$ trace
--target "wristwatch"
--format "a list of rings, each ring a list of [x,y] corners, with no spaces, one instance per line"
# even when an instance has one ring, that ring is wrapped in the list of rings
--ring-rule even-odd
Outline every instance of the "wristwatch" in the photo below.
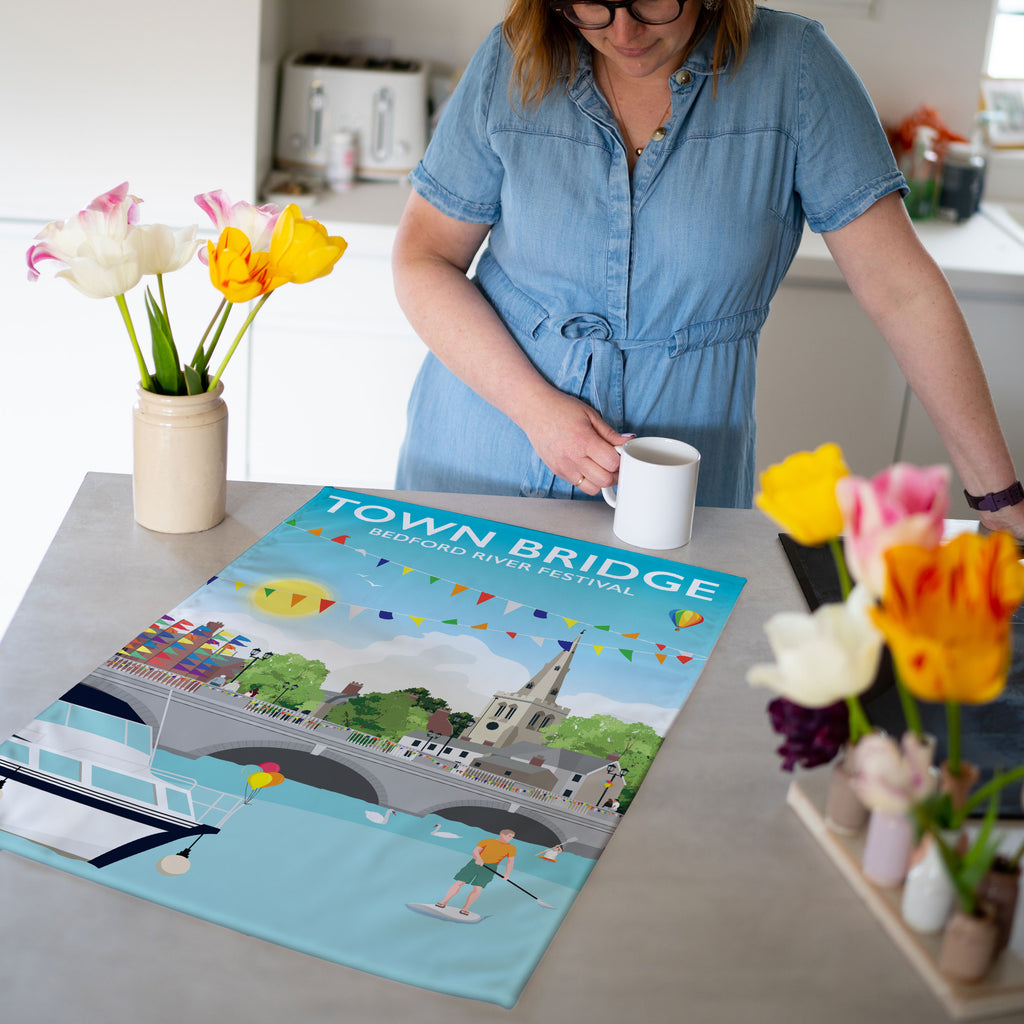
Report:
[[[999,492],[990,492],[982,497],[977,497],[970,494],[965,490],[964,495],[968,504],[972,509],[990,512],[994,512],[1002,508],[1015,505],[1024,500],[1024,487],[1019,479],[1009,487]]]

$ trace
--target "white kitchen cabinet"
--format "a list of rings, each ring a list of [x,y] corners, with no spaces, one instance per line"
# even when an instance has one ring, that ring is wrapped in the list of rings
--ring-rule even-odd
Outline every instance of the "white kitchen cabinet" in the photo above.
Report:
[[[400,310],[392,286],[389,256],[395,229],[362,224],[330,223],[328,229],[345,237],[350,247],[328,277],[299,286],[286,286],[270,299],[253,325],[247,474],[250,479],[387,488],[393,486],[399,448],[405,429],[405,409],[412,382],[426,352]],[[395,202],[403,197],[397,186],[383,186],[396,189]]]
[[[791,273],[775,297],[759,343],[757,399],[757,474],[798,450],[812,450],[828,440],[840,445],[852,470],[860,475],[871,475],[893,461],[905,382],[888,348],[841,279],[832,283],[807,280]]]

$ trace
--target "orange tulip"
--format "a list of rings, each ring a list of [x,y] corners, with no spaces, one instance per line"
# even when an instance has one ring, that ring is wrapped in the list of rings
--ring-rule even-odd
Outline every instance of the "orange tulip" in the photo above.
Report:
[[[265,252],[253,252],[248,237],[239,229],[228,226],[222,231],[217,243],[207,242],[207,249],[211,283],[232,303],[244,303],[270,291],[269,254]]]
[[[1024,567],[1020,564],[1015,540],[1006,533],[994,533],[985,537],[965,533],[933,550],[912,546],[896,546],[886,552],[887,580],[882,604],[871,611],[875,622],[887,640],[902,681],[914,696],[931,702],[986,703],[999,695],[1005,686],[1011,651],[1010,616],[1024,598]]]

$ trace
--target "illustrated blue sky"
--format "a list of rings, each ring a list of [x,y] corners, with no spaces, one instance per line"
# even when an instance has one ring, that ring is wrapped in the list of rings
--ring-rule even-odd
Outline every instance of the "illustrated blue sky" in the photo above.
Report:
[[[558,644],[583,635],[559,699],[577,714],[608,713],[627,721],[645,721],[662,735],[692,688],[743,586],[743,579],[713,571],[458,514],[327,487],[171,612],[194,623],[218,621],[259,648],[322,660],[331,672],[326,687],[339,691],[352,680],[363,682],[363,692],[424,686],[459,710],[478,712],[492,692],[517,689],[560,650]],[[698,613],[704,621],[679,629],[675,625],[678,611]]]

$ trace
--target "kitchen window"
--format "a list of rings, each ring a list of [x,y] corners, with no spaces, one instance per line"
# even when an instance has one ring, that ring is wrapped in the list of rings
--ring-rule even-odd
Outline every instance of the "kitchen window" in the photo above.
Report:
[[[1024,0],[998,0],[993,26],[987,71],[989,77],[1003,79],[1024,79]]]

